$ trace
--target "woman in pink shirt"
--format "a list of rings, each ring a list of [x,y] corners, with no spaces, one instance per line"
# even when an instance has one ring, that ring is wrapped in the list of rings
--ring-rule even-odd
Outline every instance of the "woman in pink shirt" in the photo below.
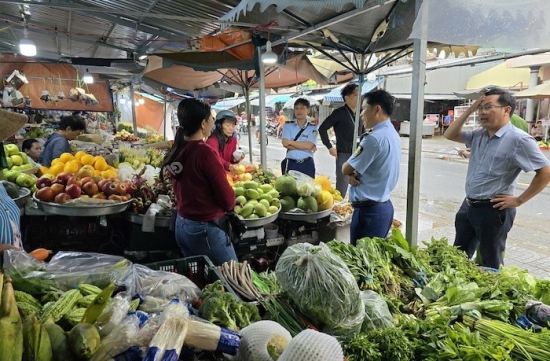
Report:
[[[233,154],[237,149],[237,138],[234,136],[237,120],[233,112],[225,110],[218,113],[216,117],[214,130],[207,140],[206,143],[213,147],[217,153],[226,171],[229,171],[232,164],[238,164],[245,156],[243,152],[236,160]]]

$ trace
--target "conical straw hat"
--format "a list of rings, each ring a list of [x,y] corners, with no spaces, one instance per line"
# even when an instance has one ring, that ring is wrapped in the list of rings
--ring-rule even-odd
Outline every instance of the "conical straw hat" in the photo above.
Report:
[[[0,109],[0,142],[6,139],[17,132],[27,121],[27,116],[23,114]]]

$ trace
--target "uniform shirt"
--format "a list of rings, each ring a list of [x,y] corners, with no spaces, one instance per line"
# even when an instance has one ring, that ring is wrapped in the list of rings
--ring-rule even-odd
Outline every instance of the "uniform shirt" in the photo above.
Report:
[[[484,128],[479,128],[472,131],[463,131],[462,135],[464,143],[471,149],[471,153],[467,173],[465,189],[467,197],[475,199],[490,199],[498,194],[513,195],[520,171],[528,172],[547,167],[550,163],[542,153],[532,137],[523,131],[515,127],[510,122],[495,133],[490,139],[487,132]]]
[[[235,203],[235,193],[227,180],[226,175],[220,160],[213,148],[202,141],[190,141],[180,153],[170,168],[176,173],[173,177],[173,188],[176,196],[178,214],[187,219],[195,221],[211,221],[224,215],[226,211],[233,210]]]
[[[3,185],[0,183],[0,243],[12,245],[22,250],[20,227],[20,210],[13,200],[7,193]]]
[[[352,152],[354,141],[354,131],[355,117],[354,112],[346,105],[345,105],[335,110],[323,121],[319,127],[319,132],[322,142],[329,150],[332,146],[327,132],[330,128],[334,129],[336,140],[336,149],[338,153],[342,153],[351,154]],[[362,124],[358,124],[358,134],[361,134],[363,130]]]
[[[384,202],[389,200],[391,191],[395,188],[399,177],[399,173],[401,150],[401,142],[398,134],[389,119],[374,126],[369,134],[363,137],[355,152],[347,161],[350,166],[354,168],[359,175],[360,185],[350,187],[350,200],[354,202],[370,200],[380,202]]]
[[[56,133],[51,133],[44,144],[43,151],[39,159],[39,161],[43,166],[50,167],[51,163],[54,159],[59,157],[62,153],[70,153],[71,151],[70,145],[66,138],[61,135]]]
[[[226,171],[229,171],[229,165],[239,163],[234,160],[233,154],[237,148],[237,138],[233,136],[226,142],[223,152],[220,152],[219,147],[219,142],[217,137],[213,133],[206,141],[207,144],[211,146],[219,157]]]
[[[310,121],[309,117],[304,125],[305,129],[304,130],[296,141],[301,142],[307,141],[316,144],[318,131],[316,125]],[[292,141],[300,131],[301,129],[298,124],[296,118],[292,120],[288,121],[284,124],[282,134],[282,139],[287,139]],[[297,160],[299,160],[310,157],[313,157],[314,153],[312,150],[307,150],[303,149],[295,150],[287,150],[286,158]]]

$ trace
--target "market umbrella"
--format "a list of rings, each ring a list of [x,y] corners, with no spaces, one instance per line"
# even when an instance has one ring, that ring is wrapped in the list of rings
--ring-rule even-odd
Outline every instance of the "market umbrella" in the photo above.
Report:
[[[294,105],[297,99],[304,99],[308,100],[311,106],[318,105],[319,105],[319,102],[314,98],[306,95],[302,95],[297,97],[289,99],[283,106],[283,109],[293,109],[294,107]]]
[[[520,92],[515,93],[514,95],[516,98],[520,98],[541,99],[550,98],[550,82],[547,82],[525,90]]]

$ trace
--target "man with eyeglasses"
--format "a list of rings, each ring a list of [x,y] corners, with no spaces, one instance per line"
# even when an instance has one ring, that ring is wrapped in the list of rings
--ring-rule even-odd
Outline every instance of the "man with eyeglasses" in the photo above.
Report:
[[[282,174],[286,174],[290,170],[295,170],[315,178],[315,166],[313,156],[316,150],[317,134],[317,127],[314,122],[310,120],[308,116],[310,107],[309,101],[304,98],[299,98],[295,101],[294,108],[294,113],[295,119],[286,122],[283,127],[282,136],[282,144],[287,150],[286,158],[281,163],[281,168]]]
[[[449,126],[444,135],[447,139],[465,144],[471,151],[465,186],[466,198],[456,215],[455,221],[456,235],[454,245],[466,252],[470,258],[477,252],[476,261],[483,266],[498,269],[503,263],[507,235],[512,227],[516,212],[516,208],[529,200],[544,189],[550,181],[550,163],[540,150],[533,138],[523,131],[517,128],[509,121],[515,107],[515,99],[508,91],[497,87],[483,90],[481,97],[473,103],[471,107]],[[517,197],[514,193],[518,176],[521,170],[525,172],[535,171],[535,175],[527,189]],[[462,129],[469,116],[478,110],[480,127],[472,131],[463,131]]]

